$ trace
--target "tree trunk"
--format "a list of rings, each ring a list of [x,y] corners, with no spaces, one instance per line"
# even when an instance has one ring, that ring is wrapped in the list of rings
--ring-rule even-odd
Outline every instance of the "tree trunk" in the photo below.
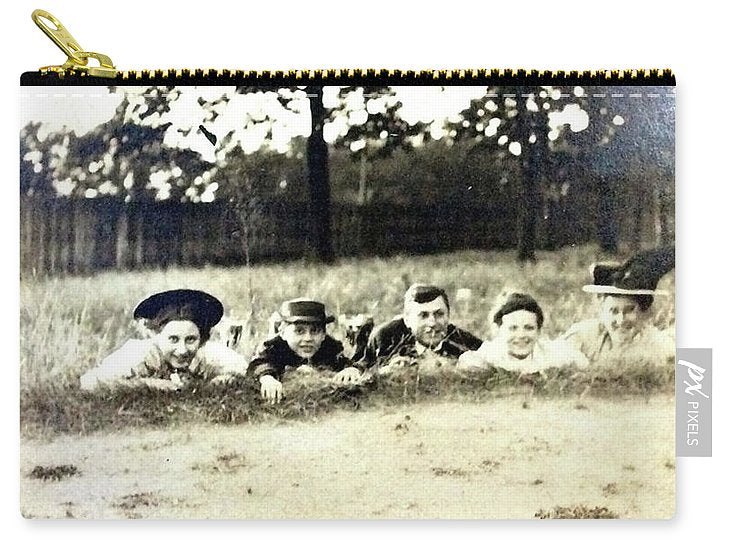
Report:
[[[123,204],[117,219],[116,232],[116,243],[115,264],[117,270],[123,270],[129,268],[129,238],[128,229],[129,217],[128,219],[129,209],[127,204]]]
[[[675,240],[675,234],[674,187],[670,182],[663,178],[658,180],[655,190],[655,197],[657,200],[657,208],[656,212],[659,216],[660,245],[665,246],[673,245]]]
[[[145,235],[144,230],[144,217],[146,210],[145,206],[139,203],[135,209],[134,224],[133,228],[135,237],[134,241],[133,262],[134,267],[139,268],[143,266],[145,262],[145,244],[144,239]]]
[[[631,248],[634,253],[638,252],[642,249],[645,229],[644,225],[646,197],[646,187],[635,182],[624,181],[628,191],[625,194],[631,195],[630,205],[629,210],[632,214],[632,229],[630,237]]]
[[[598,178],[597,192],[598,190],[598,236],[601,249],[604,253],[615,254],[618,252],[618,229],[616,215],[616,191],[615,186],[607,175],[600,175]]]
[[[518,255],[519,262],[536,262],[535,254],[537,239],[537,222],[541,212],[542,202],[540,178],[544,168],[547,155],[547,131],[539,125],[534,114],[526,109],[527,96],[518,101],[522,140],[521,145],[522,149],[521,154],[524,158],[522,165],[522,181],[519,202],[519,216]],[[521,88],[521,97],[526,96],[534,92],[534,88]],[[534,134],[536,138],[535,143],[529,143],[529,137]]]
[[[561,232],[562,218],[560,202],[561,198],[558,190],[559,186],[557,183],[551,183],[546,199],[544,208],[546,221],[545,225],[546,229],[546,234],[545,245],[548,250],[557,250],[561,245],[562,239],[560,233]]]
[[[358,190],[358,196],[357,200],[358,204],[363,205],[367,202],[367,184],[366,180],[367,170],[367,158],[366,153],[364,148],[362,154],[360,157],[359,185]]]
[[[538,156],[533,149],[539,148],[537,143],[531,147],[527,160],[523,163],[522,177],[523,177],[521,194],[519,202],[520,206],[519,218],[520,222],[518,246],[518,260],[522,262],[535,262],[536,236],[537,221],[541,206],[539,176],[537,169],[537,159],[532,158]]]
[[[307,142],[307,156],[308,178],[310,197],[310,207],[311,231],[312,239],[309,244],[316,257],[324,263],[330,263],[334,261],[334,255],[331,234],[331,215],[330,192],[328,165],[328,149],[323,137],[323,126],[326,114],[323,104],[323,88],[319,86],[309,86],[305,89],[309,97],[311,113],[311,133]]]

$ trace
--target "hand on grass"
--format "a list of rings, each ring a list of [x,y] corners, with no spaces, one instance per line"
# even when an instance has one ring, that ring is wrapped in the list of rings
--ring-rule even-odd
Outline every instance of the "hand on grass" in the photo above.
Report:
[[[208,366],[206,362],[204,354],[201,348],[199,348],[192,359],[189,368],[189,372],[196,373],[205,372],[208,370]]]
[[[170,380],[173,385],[175,390],[181,389],[184,385],[184,383],[178,373],[174,373],[170,375]]]
[[[164,361],[163,356],[158,346],[157,344],[152,344],[143,361],[143,363],[148,372],[159,372],[162,368],[163,363]]]
[[[382,375],[389,374],[410,366],[412,364],[412,360],[410,357],[400,356],[396,356],[389,361],[387,365],[378,368],[378,373]]]
[[[154,389],[162,391],[175,391],[179,389],[182,385],[180,378],[178,383],[170,379],[150,378],[140,378],[139,382],[148,387]]]
[[[341,384],[352,384],[357,383],[360,379],[362,374],[361,374],[360,370],[354,367],[348,367],[335,374],[334,379],[335,382]]]
[[[80,386],[83,391],[91,391],[95,390],[98,386],[98,379],[96,375],[97,372],[94,370],[90,370],[80,377]]]
[[[227,385],[233,382],[238,377],[232,374],[220,374],[210,380],[213,385]]]
[[[457,369],[467,371],[483,369],[487,368],[487,365],[484,360],[474,351],[468,351],[460,355],[457,364]]]
[[[277,403],[281,401],[283,395],[282,388],[282,383],[270,375],[265,375],[260,378],[261,390],[261,396],[271,404]]]

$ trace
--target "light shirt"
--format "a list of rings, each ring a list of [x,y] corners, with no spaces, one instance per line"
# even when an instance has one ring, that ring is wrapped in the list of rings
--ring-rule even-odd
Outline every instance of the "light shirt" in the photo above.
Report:
[[[541,339],[537,341],[531,353],[522,359],[509,354],[505,340],[496,339],[491,341],[485,341],[475,353],[475,358],[480,359],[482,364],[486,367],[492,366],[506,370],[521,373],[534,373],[550,368],[559,368],[572,365],[581,368],[588,366],[588,359],[564,340],[547,340]]]
[[[101,383],[108,383],[138,377],[157,377],[155,373],[147,372],[144,362],[147,355],[155,344],[152,339],[139,340],[133,339],[126,341],[122,347],[105,358],[98,367],[90,370],[80,377],[80,381],[83,388],[92,388]],[[210,340],[198,349],[196,357],[189,367],[181,371],[207,380],[219,375],[234,374],[242,376],[246,375],[248,363],[246,358],[220,342]],[[178,375],[177,371],[170,375]]]
[[[667,362],[675,358],[675,348],[674,331],[662,331],[653,326],[646,326],[627,343],[615,345],[603,325],[596,318],[575,323],[562,337],[592,361],[607,358],[617,359],[621,358],[659,362]]]

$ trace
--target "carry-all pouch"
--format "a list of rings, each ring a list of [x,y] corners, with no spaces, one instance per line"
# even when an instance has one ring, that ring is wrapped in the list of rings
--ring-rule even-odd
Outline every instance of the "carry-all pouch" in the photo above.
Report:
[[[470,70],[423,72],[342,70],[259,73],[235,70],[119,71],[108,56],[84,50],[54,16],[37,10],[33,18],[68,56],[66,63],[22,75],[20,147],[20,328],[21,512],[27,518],[428,519],[671,518],[675,512],[674,299],[674,77],[668,70],[561,72]]]

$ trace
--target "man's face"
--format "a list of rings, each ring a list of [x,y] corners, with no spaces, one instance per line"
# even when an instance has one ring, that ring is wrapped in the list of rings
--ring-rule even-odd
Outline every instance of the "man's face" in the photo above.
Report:
[[[411,331],[416,340],[423,345],[431,348],[435,347],[446,337],[449,321],[449,309],[442,296],[439,296],[431,302],[424,303],[408,302],[405,307],[403,316],[405,324]]]
[[[532,312],[524,310],[519,310],[506,314],[502,318],[502,323],[499,329],[499,336],[505,340],[509,354],[517,358],[523,359],[531,354],[538,339],[540,330],[538,326],[537,315]]]
[[[154,339],[161,352],[164,360],[176,369],[183,369],[188,368],[197,351],[201,345],[200,332],[198,327],[192,322],[188,320],[172,320],[165,324],[160,333],[156,334]]]
[[[325,339],[326,335],[324,326],[314,323],[299,322],[294,323],[282,322],[280,329],[280,336],[288,345],[293,352],[300,357],[306,359],[312,358],[320,348]]]
[[[640,330],[644,319],[644,315],[636,301],[628,297],[608,295],[603,297],[601,304],[600,319],[611,338],[613,343],[625,343],[631,341]]]

